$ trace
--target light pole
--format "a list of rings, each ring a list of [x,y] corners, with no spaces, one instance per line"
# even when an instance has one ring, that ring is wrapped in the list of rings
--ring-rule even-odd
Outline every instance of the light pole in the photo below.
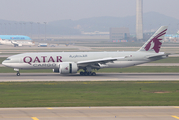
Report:
[[[4,23],[5,27],[5,34],[7,34],[6,31],[6,23]]]
[[[15,30],[19,30],[17,28],[17,24],[15,23],[14,22],[15,26]],[[18,31],[16,31],[16,34],[18,34]]]
[[[26,28],[25,27],[26,23],[22,23],[24,24],[24,36],[26,33]]]
[[[46,39],[46,23],[48,22],[44,22],[45,26],[45,41]]]
[[[38,26],[39,34],[38,35],[38,39],[40,39],[40,22],[37,22]]]
[[[31,26],[31,39],[32,37],[32,26],[33,22],[30,22]]]
[[[152,24],[150,24],[150,32],[152,32]]]
[[[168,31],[169,35],[171,31],[170,30],[170,24],[168,24],[168,29],[169,27]]]
[[[9,35],[11,32],[11,23],[9,23]]]
[[[20,29],[21,29],[20,33],[22,36],[22,23],[18,23],[20,24]]]
[[[1,28],[0,27],[1,30],[1,34],[2,32],[2,24],[0,22]]]

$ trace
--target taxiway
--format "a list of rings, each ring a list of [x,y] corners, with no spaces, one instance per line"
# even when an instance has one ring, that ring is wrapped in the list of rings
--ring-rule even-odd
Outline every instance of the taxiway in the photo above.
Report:
[[[0,73],[0,82],[17,81],[178,81],[179,79],[179,73],[97,73],[97,75],[95,76],[80,76],[79,74],[69,75],[61,75],[57,73],[21,73],[21,76],[16,76],[16,73]]]
[[[118,119],[123,120],[174,120],[179,118],[179,107],[171,106],[164,106],[158,107],[160,106],[152,107],[62,107],[42,108],[0,108],[0,120],[57,120],[61,119],[70,120],[98,120],[114,120]]]

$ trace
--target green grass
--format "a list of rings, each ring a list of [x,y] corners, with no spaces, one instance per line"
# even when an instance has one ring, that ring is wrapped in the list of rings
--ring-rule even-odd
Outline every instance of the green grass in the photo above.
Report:
[[[2,64],[2,60],[3,61],[7,58],[3,57],[0,57],[0,64]]]
[[[159,73],[166,72],[179,72],[179,67],[177,66],[131,66],[133,67],[123,68],[109,68],[101,69],[97,71],[96,69],[95,72],[100,73],[98,72],[107,73],[105,72],[110,73],[146,73],[150,72],[148,73],[152,72],[151,73],[155,72]],[[30,70],[20,70],[20,73],[52,73],[52,69],[32,69]],[[0,73],[14,73],[12,72],[16,73],[15,72],[12,68],[3,67],[0,67]]]
[[[173,82],[152,82],[154,81],[146,82],[110,82],[4,82],[0,83],[0,107],[59,107],[66,106],[64,107],[75,106],[179,106],[179,81]]]

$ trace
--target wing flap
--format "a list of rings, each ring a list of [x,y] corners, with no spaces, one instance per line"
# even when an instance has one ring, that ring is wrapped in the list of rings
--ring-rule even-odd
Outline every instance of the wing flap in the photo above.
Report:
[[[98,59],[92,60],[80,61],[76,63],[78,64],[89,64],[102,63],[106,63],[116,61],[116,60],[126,58],[124,57],[117,57],[113,58],[108,58]]]

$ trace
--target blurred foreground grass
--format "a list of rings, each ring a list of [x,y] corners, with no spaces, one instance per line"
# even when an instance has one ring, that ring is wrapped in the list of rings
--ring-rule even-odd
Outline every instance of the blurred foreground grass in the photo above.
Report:
[[[179,106],[179,82],[177,81],[163,82],[159,81],[139,82],[120,82],[113,81],[109,82],[0,82],[0,107],[59,107],[66,106],[64,107],[75,106]]]

